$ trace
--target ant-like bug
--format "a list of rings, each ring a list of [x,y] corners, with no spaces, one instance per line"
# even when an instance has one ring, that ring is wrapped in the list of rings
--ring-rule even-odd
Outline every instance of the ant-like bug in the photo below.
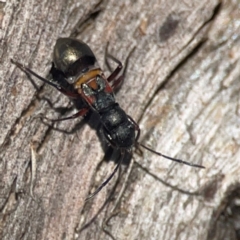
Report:
[[[53,65],[51,71],[52,77],[52,81],[45,79],[20,63],[13,60],[10,61],[25,72],[34,76],[40,80],[52,86],[62,93],[78,103],[78,112],[69,117],[53,120],[51,121],[59,121],[77,118],[85,115],[89,110],[96,112],[99,116],[105,138],[113,147],[120,150],[121,154],[119,162],[111,174],[86,200],[90,199],[98,193],[112,178],[117,171],[123,160],[126,152],[132,152],[133,146],[140,146],[155,154],[176,162],[199,168],[204,168],[203,166],[187,162],[182,160],[169,157],[153,150],[139,142],[138,141],[140,134],[140,129],[137,123],[128,115],[124,111],[115,100],[114,95],[114,91],[120,86],[124,79],[124,73],[117,77],[122,69],[122,63],[109,54],[108,57],[118,64],[117,68],[112,72],[108,78],[105,77],[103,72],[98,64],[95,56],[89,46],[83,42],[75,39],[67,38],[58,39],[54,48],[53,61]]]

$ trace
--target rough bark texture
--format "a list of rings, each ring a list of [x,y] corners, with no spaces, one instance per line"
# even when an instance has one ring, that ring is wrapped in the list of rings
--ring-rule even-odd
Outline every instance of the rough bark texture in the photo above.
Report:
[[[240,239],[239,217],[240,133],[240,23],[240,3],[236,0],[226,0],[222,2],[215,0],[194,0],[177,1],[173,0],[113,1],[44,0],[24,1],[11,0],[0,3],[0,37],[1,41],[0,94],[1,98],[0,173],[0,239],[7,239],[139,239],[207,239]],[[94,129],[97,124],[88,124],[82,119],[62,122],[48,126],[35,116],[41,114],[54,118],[62,117],[63,111],[54,111],[71,105],[67,97],[32,77],[26,75],[9,62],[11,58],[20,61],[43,76],[47,76],[51,66],[52,50],[57,38],[72,36],[87,42],[94,52],[104,70],[104,53],[107,42],[111,53],[123,62],[135,45],[136,47],[130,59],[126,80],[116,97],[123,109],[139,123],[142,130],[140,141],[165,154],[203,165],[207,168],[201,170],[169,161],[144,150],[135,152],[129,166],[123,165],[120,178],[115,177],[108,186],[89,202],[85,203],[83,199],[108,176],[114,167],[117,153],[106,150],[104,143]],[[34,143],[37,153],[37,169],[34,190],[35,199],[30,195],[31,175],[30,143]]]

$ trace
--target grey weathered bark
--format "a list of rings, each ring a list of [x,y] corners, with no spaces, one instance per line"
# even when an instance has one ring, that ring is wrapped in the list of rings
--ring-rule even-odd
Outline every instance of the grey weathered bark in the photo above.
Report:
[[[16,1],[12,0],[0,4],[1,64],[1,91],[0,190],[0,239],[186,239],[237,239],[236,207],[232,208],[234,196],[230,193],[238,190],[240,167],[239,157],[240,129],[239,117],[240,113],[240,54],[240,2],[232,0],[220,2],[216,0],[174,1],[99,1],[40,1]],[[50,68],[52,49],[57,38],[70,35],[87,42],[95,53],[101,66],[105,69],[104,62],[104,51],[108,40],[111,53],[123,62],[132,48],[137,46],[130,59],[126,80],[116,97],[123,109],[139,123],[142,130],[140,141],[168,155],[204,165],[207,169],[201,170],[168,161],[143,150],[143,155],[134,152],[132,165],[127,168],[123,166],[123,171],[118,183],[117,177],[92,200],[85,204],[84,201],[93,187],[97,187],[112,171],[114,163],[104,161],[104,144],[93,129],[81,119],[54,124],[54,127],[74,132],[70,134],[55,130],[41,122],[36,116],[43,114],[52,118],[62,117],[51,108],[58,108],[70,106],[68,99],[50,87],[33,78],[33,82],[10,62],[11,57],[29,66],[41,75],[46,77]],[[31,172],[30,146],[32,142],[38,151],[36,179],[34,189],[35,201],[30,195]],[[107,204],[103,206],[116,183],[116,188]],[[228,221],[230,209],[234,209],[232,213],[232,222]],[[123,185],[125,188],[121,198],[118,197]],[[104,222],[108,224],[103,232]],[[220,213],[225,213],[223,219]]]

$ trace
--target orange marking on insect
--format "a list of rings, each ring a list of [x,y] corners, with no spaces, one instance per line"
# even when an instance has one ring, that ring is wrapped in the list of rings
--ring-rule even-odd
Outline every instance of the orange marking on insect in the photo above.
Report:
[[[90,71],[80,77],[74,84],[75,89],[81,88],[81,85],[94,78],[96,78],[97,75],[101,75],[102,73],[103,72],[99,69],[94,69]]]
[[[93,79],[86,84],[94,90],[97,90],[98,89],[98,85],[96,81],[96,79]]]

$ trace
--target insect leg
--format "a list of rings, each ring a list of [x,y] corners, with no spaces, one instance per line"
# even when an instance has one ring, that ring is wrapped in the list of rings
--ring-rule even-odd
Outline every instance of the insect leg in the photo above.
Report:
[[[113,81],[112,86],[113,90],[115,91],[123,84],[126,74],[127,69],[128,67],[129,59],[135,49],[135,47],[134,47],[129,54],[125,62],[125,67],[122,74],[117,78],[116,78],[118,74],[119,74],[123,67],[121,62],[117,59],[111,55],[107,53],[104,55],[109,58],[118,64],[118,66],[107,79],[109,82]],[[109,66],[110,66],[106,57],[106,65]]]
[[[101,191],[103,187],[105,187],[108,183],[113,177],[117,171],[121,164],[123,160],[125,155],[125,151],[122,150],[121,153],[121,158],[117,164],[117,165],[109,177],[98,187],[96,191],[86,198],[85,201],[87,201],[94,197],[97,193]]]
[[[180,163],[193,167],[200,168],[205,168],[204,166],[196,164],[194,164],[190,162],[184,161],[180,159],[173,158],[165,155],[159,152],[155,151],[152,149],[146,146],[141,143],[138,142],[138,141],[140,134],[140,129],[137,123],[129,116],[128,115],[129,120],[131,120],[134,125],[137,132],[137,135],[135,143],[138,146],[140,146],[153,153],[166,159]]]
[[[128,115],[128,119],[132,122],[134,126],[136,131],[137,131],[137,135],[135,139],[135,141],[137,144],[140,136],[140,132],[141,132],[139,125],[133,120],[133,118]]]
[[[45,117],[40,116],[40,118],[55,122],[68,120],[77,118],[81,116],[84,116],[89,110],[88,108],[84,108],[82,109],[76,113],[68,117],[57,119],[52,119]]]
[[[108,65],[110,69],[110,64],[109,64],[107,59],[109,58],[118,64],[117,68],[113,71],[109,77],[107,78],[108,82],[116,81],[116,79],[115,79],[122,69],[123,67],[122,63],[117,59],[111,55],[107,53],[107,55],[105,55],[105,59],[107,60],[105,60],[107,67]]]
[[[11,59],[11,62],[14,64],[19,68],[26,73],[31,74],[37,78],[45,83],[46,83],[57,89],[58,91],[71,98],[79,98],[79,94],[75,93],[74,93],[71,91],[69,91],[63,88],[57,84],[50,81],[40,76],[36,73],[27,67],[26,67],[20,63]]]

